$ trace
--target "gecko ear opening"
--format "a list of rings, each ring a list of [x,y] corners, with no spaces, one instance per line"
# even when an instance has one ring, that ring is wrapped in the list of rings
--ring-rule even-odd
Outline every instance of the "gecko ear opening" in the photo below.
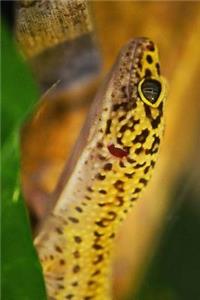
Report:
[[[154,78],[145,78],[140,81],[138,86],[138,90],[141,100],[151,107],[157,107],[164,98],[166,93],[165,82],[163,78],[158,78],[160,79]]]

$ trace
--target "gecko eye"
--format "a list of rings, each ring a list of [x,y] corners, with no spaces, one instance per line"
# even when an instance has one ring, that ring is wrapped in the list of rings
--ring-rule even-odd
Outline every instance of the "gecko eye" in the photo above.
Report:
[[[161,85],[159,81],[152,79],[147,79],[142,83],[141,88],[141,90],[145,98],[153,104],[156,102],[159,97],[161,90]]]
[[[157,107],[161,101],[163,97],[162,98],[164,91],[163,86],[160,81],[155,79],[149,78],[145,78],[139,83],[138,87],[138,91],[141,98],[145,103],[153,107]]]

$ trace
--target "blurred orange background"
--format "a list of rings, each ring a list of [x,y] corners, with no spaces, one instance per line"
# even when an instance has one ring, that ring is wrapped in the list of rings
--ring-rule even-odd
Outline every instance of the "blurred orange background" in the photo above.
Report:
[[[172,195],[174,190],[184,174],[187,173],[188,178],[192,178],[192,185],[198,192],[200,170],[199,147],[199,135],[200,131],[199,120],[200,111],[199,86],[200,58],[200,2],[172,2],[99,1],[90,1],[97,36],[103,59],[103,67],[98,79],[93,80],[88,84],[78,89],[69,90],[50,99],[46,98],[33,117],[24,125],[22,137],[22,176],[25,196],[30,206],[37,210],[38,217],[42,216],[44,203],[48,200],[56,184],[83,123],[90,103],[103,77],[113,64],[120,49],[129,39],[140,36],[148,36],[157,43],[160,51],[162,73],[167,79],[169,83],[169,96],[167,101],[166,122],[166,132],[155,174],[142,199],[135,208],[122,227],[117,239],[114,269],[114,285],[115,299],[122,299],[123,295],[128,293],[131,286],[132,296],[137,292],[149,262],[158,244],[164,226],[167,222],[167,215],[172,212],[177,203],[172,203]],[[177,299],[172,292],[170,295],[155,299]],[[200,212],[199,204],[192,201],[191,204]],[[76,103],[77,99],[81,99],[80,105],[74,106],[68,103]]]

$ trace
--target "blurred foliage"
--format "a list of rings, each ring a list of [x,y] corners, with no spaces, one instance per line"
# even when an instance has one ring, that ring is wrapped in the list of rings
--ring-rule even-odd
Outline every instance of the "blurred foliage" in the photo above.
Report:
[[[19,153],[20,135],[20,126],[26,115],[28,109],[32,108],[34,102],[38,97],[35,86],[28,70],[17,53],[14,46],[10,35],[7,31],[4,24],[1,25],[2,43],[2,136],[2,184],[3,188],[2,195],[2,262],[2,299],[11,300],[25,300],[46,299],[45,294],[45,289],[40,265],[33,245],[29,221],[20,189],[19,176],[19,165],[20,157]]]
[[[200,225],[199,212],[196,212],[189,202],[198,203],[198,194],[194,192],[194,188],[193,185],[188,186],[188,180],[189,174],[186,175],[180,182],[180,184],[174,194],[173,200],[176,204],[177,208],[173,209],[166,220],[167,226],[164,233],[159,247],[156,252],[146,275],[143,281],[143,283],[134,299],[141,300],[180,300],[199,299],[200,293],[199,279],[200,277],[200,261],[199,257],[200,249],[200,242],[199,238],[200,234]],[[125,299],[132,300],[131,294]]]

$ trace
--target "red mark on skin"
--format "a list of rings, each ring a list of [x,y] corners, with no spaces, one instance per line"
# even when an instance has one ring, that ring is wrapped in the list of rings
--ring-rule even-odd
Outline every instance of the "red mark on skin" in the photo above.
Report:
[[[108,146],[108,149],[110,153],[116,157],[121,158],[122,158],[128,155],[128,152],[120,148],[114,146],[114,144],[112,144]]]

